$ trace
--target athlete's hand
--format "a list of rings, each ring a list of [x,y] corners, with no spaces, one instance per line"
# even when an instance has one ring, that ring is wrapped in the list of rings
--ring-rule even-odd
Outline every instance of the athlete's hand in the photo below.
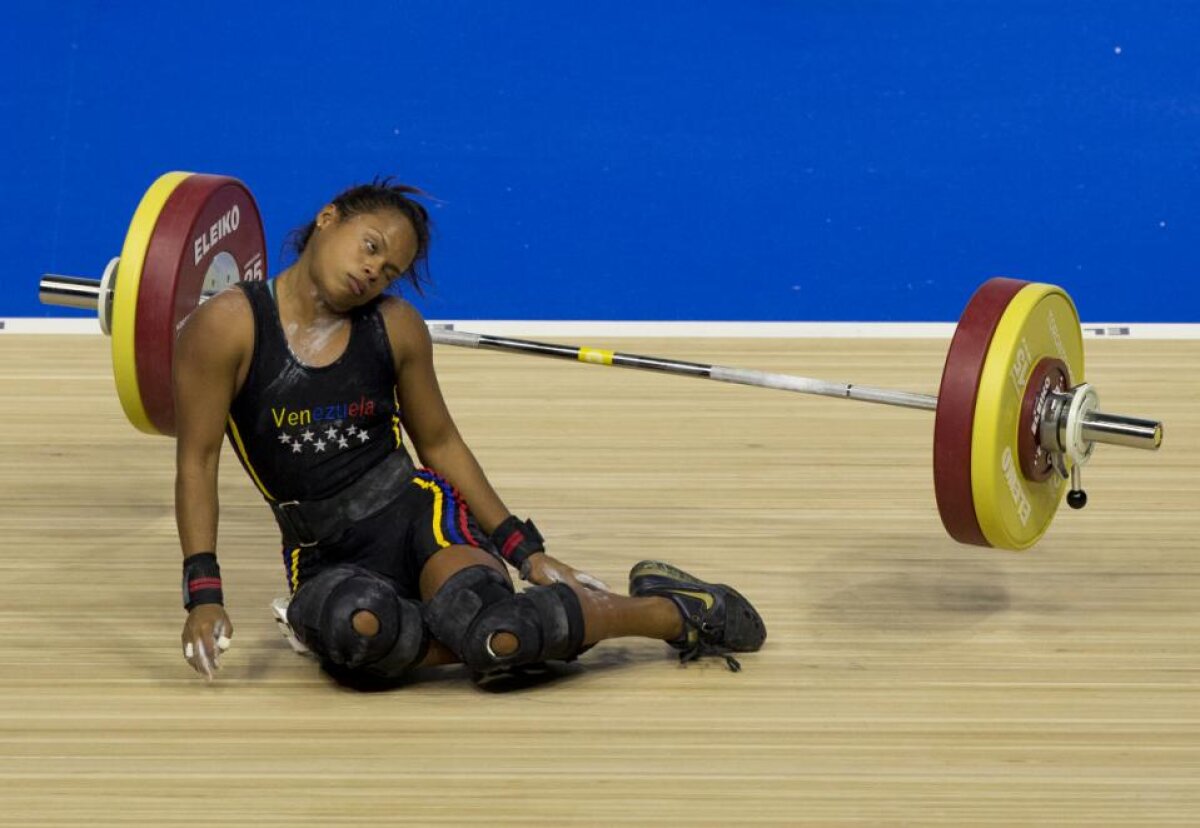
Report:
[[[601,580],[590,574],[576,569],[542,552],[536,552],[527,559],[521,571],[521,578],[535,585],[545,586],[561,582],[578,588],[612,592],[611,588]]]
[[[220,655],[230,647],[234,627],[221,604],[198,604],[189,613],[181,635],[184,656],[188,663],[208,681],[212,681],[216,671],[220,666]]]

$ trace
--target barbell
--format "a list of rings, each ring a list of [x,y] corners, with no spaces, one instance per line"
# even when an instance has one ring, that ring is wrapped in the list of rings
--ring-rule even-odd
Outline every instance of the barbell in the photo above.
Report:
[[[934,411],[933,470],[938,511],[948,534],[961,543],[1026,550],[1045,534],[1064,496],[1075,509],[1086,503],[1079,472],[1099,443],[1154,450],[1162,444],[1161,422],[1099,412],[1096,388],[1085,382],[1082,329],[1074,303],[1061,287],[996,277],[984,283],[968,301],[947,351],[938,396],[599,349],[478,334],[435,325],[429,329],[434,343],[489,349],[661,372],[780,390]],[[261,217],[247,187],[230,177],[173,172],[159,177],[140,199],[118,258],[111,260],[100,280],[46,274],[39,285],[41,302],[95,309],[103,331],[112,337],[113,372],[126,418],[140,431],[173,436],[175,429],[171,377],[174,338],[181,323],[200,303],[236,281],[265,279],[266,255]]]

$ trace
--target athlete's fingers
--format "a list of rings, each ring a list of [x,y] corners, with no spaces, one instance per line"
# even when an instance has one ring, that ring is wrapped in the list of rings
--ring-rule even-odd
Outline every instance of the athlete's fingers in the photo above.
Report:
[[[212,656],[206,642],[200,641],[196,650],[196,662],[198,671],[202,673],[207,681],[212,682],[215,670]]]
[[[185,659],[193,669],[205,676],[208,681],[212,681],[214,674],[214,666],[215,660],[212,654],[215,648],[206,645],[205,636],[201,635],[195,637],[184,644],[183,653]]]
[[[212,651],[213,657],[213,665],[215,669],[219,669],[221,656],[231,645],[231,639],[226,633],[226,629],[227,625],[224,619],[220,619],[214,625],[212,636],[215,641],[215,645]]]

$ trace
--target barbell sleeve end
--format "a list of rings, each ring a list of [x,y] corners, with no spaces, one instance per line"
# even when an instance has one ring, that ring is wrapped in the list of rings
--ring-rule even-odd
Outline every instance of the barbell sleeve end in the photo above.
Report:
[[[1162,422],[1092,411],[1083,417],[1081,427],[1083,440],[1147,450],[1157,450],[1161,445],[1163,437],[1163,426]]]
[[[101,289],[101,280],[55,274],[44,274],[39,284],[39,299],[41,303],[97,311]]]

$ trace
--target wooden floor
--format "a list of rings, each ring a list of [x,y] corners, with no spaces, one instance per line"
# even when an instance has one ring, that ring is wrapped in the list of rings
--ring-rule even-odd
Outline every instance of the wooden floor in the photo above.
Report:
[[[1088,341],[1089,373],[1108,411],[1164,419],[1166,442],[1157,454],[1101,447],[1083,476],[1091,504],[1080,514],[1064,509],[1042,544],[1027,554],[959,547],[942,533],[931,488],[931,414],[525,357],[447,349],[437,351],[442,384],[461,428],[511,509],[535,517],[555,555],[619,585],[632,562],[651,556],[735,585],[756,603],[769,626],[768,644],[734,675],[716,660],[681,668],[662,643],[632,640],[603,644],[546,687],[498,695],[475,688],[458,668],[438,670],[400,691],[363,695],[337,686],[288,649],[269,618],[268,601],[285,591],[272,519],[231,454],[223,462],[220,551],[236,635],[217,683],[200,682],[180,657],[179,557],[172,514],[173,442],[139,435],[123,420],[112,386],[107,339],[4,335],[0,345],[0,825],[93,825],[652,824],[1200,824],[1200,342]],[[590,343],[646,353],[934,392],[946,341],[646,340]]]

